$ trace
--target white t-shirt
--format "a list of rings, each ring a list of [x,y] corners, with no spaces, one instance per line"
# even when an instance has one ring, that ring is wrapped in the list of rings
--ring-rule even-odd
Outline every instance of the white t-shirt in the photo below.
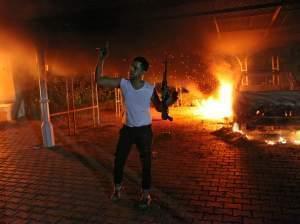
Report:
[[[120,86],[123,98],[123,102],[124,108],[122,121],[126,126],[133,127],[138,127],[148,125],[152,123],[152,119],[150,111],[151,99],[154,90],[154,86],[144,81],[144,86],[138,90],[134,89],[130,81],[122,78],[120,84]]]

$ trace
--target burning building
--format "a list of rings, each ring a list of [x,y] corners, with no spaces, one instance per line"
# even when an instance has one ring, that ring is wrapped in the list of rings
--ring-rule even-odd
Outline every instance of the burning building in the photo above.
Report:
[[[16,95],[15,94],[15,89],[12,71],[11,62],[9,58],[5,55],[0,55],[0,121],[8,121],[12,119],[12,107],[15,100]]]
[[[199,66],[191,67],[192,57],[181,59],[182,51],[188,51],[205,56],[213,54],[224,56],[224,64],[231,66],[220,66],[224,71],[215,65],[211,70],[218,82],[218,86],[208,94],[204,92],[200,94],[194,113],[206,119],[231,118],[242,110],[234,111],[233,105],[235,101],[236,89],[240,79],[244,90],[254,84],[254,79],[264,79],[259,72],[251,70],[259,63],[252,63],[251,58],[255,58],[257,53],[267,49],[274,49],[269,59],[273,56],[273,68],[268,65],[268,81],[273,85],[284,80],[278,81],[277,56],[276,49],[280,46],[284,48],[299,39],[297,31],[297,15],[293,11],[295,2],[270,0],[258,1],[249,0],[245,1],[186,1],[183,5],[182,1],[139,1],[141,13],[135,14],[137,1],[118,3],[109,2],[84,4],[79,1],[74,1],[74,7],[69,8],[69,1],[64,1],[40,4],[30,0],[26,9],[15,8],[15,4],[7,4],[8,10],[0,11],[9,19],[9,11],[15,10],[17,18],[20,22],[20,26],[26,26],[35,35],[47,39],[49,50],[60,56],[55,59],[60,62],[64,60],[70,61],[67,70],[77,70],[74,65],[83,64],[83,58],[87,58],[91,62],[95,62],[95,48],[104,42],[104,37],[112,41],[112,59],[117,53],[119,58],[125,58],[126,69],[128,60],[132,54],[144,52],[155,57],[150,60],[158,62],[156,67],[161,71],[160,62],[165,50],[174,55],[178,65],[170,72],[170,83],[175,82],[179,83],[191,76],[203,83],[209,79],[203,71],[205,66]],[[2,63],[1,78],[10,83],[2,87],[0,91],[5,92],[5,100],[0,94],[0,102],[7,107],[14,101],[18,106],[20,85],[15,77],[20,72],[15,72],[15,61]],[[295,88],[297,68],[288,70],[285,61],[286,57],[280,55],[280,73],[287,77],[286,81],[288,88]],[[53,62],[49,61],[49,69],[63,70]],[[75,62],[75,56],[83,52],[89,52]],[[25,54],[19,62],[29,57],[34,60],[35,56]],[[155,71],[155,82],[160,81],[159,71]],[[3,75],[3,69],[10,73],[11,78],[14,82],[7,80],[10,75]],[[66,54],[64,49],[75,49],[71,54]],[[116,68],[114,73],[125,73],[126,71]],[[87,63],[87,67],[92,69],[93,63]],[[9,91],[4,88],[9,88],[13,91],[11,97]],[[257,91],[262,90],[262,86],[257,86]],[[129,50],[129,54],[121,54]],[[11,65],[14,71],[9,71]],[[293,36],[287,35],[293,32]],[[138,19],[140,24],[135,23]],[[135,33],[139,34],[137,39]],[[27,73],[37,73],[31,71]]]
[[[30,91],[34,91],[33,87],[37,84],[36,79],[38,77],[37,70],[35,52],[33,45],[26,38],[22,38],[20,33],[10,31],[6,28],[0,27],[0,43],[1,41],[0,50],[0,121],[8,121],[25,116],[26,107],[29,111],[30,99],[27,97]]]

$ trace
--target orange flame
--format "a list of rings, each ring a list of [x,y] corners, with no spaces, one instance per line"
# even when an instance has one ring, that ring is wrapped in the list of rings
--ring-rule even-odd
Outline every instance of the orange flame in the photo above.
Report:
[[[300,145],[300,130],[296,130],[298,131],[295,131],[294,135],[294,139],[293,140],[294,144],[299,145]]]
[[[227,118],[231,118],[233,114],[232,106],[233,100],[233,84],[227,81],[220,80],[220,86],[217,92],[216,96],[212,96],[207,99],[204,99],[199,102],[199,104],[194,112],[194,114],[199,116],[204,119],[211,120],[217,120]]]
[[[244,134],[244,133],[240,128],[238,123],[234,122],[233,126],[232,127],[232,131],[235,133],[239,133]]]
[[[12,74],[11,67],[10,63],[8,58],[3,55],[0,55],[0,103],[6,103],[14,101],[15,97],[15,92]]]

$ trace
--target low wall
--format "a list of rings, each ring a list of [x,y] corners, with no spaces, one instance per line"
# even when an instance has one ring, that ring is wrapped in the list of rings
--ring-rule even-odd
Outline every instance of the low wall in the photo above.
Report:
[[[0,122],[7,121],[11,121],[12,119],[12,108],[13,104],[11,103],[6,103],[4,104],[0,104]]]

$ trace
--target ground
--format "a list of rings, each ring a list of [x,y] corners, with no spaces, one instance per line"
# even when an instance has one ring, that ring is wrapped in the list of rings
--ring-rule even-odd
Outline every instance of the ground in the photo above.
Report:
[[[118,204],[114,204],[108,199],[111,192],[111,177],[113,156],[120,126],[120,119],[116,117],[113,112],[101,112],[100,127],[93,127],[92,119],[82,116],[78,116],[76,135],[68,135],[67,124],[61,119],[57,119],[53,122],[58,147],[51,149],[38,148],[38,158],[45,153],[44,158],[37,161],[25,155],[31,155],[32,147],[40,144],[40,139],[36,138],[35,142],[28,143],[24,153],[18,146],[22,156],[18,160],[17,168],[10,165],[7,171],[7,165],[13,162],[15,154],[10,157],[1,156],[0,181],[6,188],[0,192],[2,202],[8,202],[10,198],[3,199],[1,192],[7,192],[10,187],[6,182],[11,182],[10,175],[19,172],[13,178],[18,179],[22,173],[21,167],[31,167],[23,172],[27,174],[21,178],[26,182],[28,178],[36,179],[35,183],[42,183],[41,195],[48,199],[57,197],[53,192],[62,193],[61,206],[69,215],[63,219],[57,218],[57,223],[74,223],[72,215],[76,215],[75,210],[86,209],[87,217],[82,212],[77,214],[77,220],[85,220],[77,223],[245,223],[300,223],[300,147],[293,145],[287,146],[280,145],[270,146],[265,144],[249,141],[229,131],[229,124],[214,123],[202,121],[197,117],[171,110],[171,115],[175,116],[173,122],[161,121],[158,114],[154,114],[153,125],[154,134],[153,149],[153,205],[148,211],[142,213],[136,209],[135,205],[137,201],[140,184],[140,165],[137,151],[134,147],[127,162],[123,195],[123,200]],[[10,139],[1,144],[2,156],[4,147],[8,151],[17,151],[13,144],[20,144],[12,140],[19,137],[18,133],[25,133],[29,136],[28,128],[36,130],[35,136],[38,136],[38,129],[26,123],[12,126],[6,126],[0,130],[2,136],[6,133]],[[44,209],[41,213],[52,211],[54,217],[61,217],[47,207],[40,206]],[[5,209],[5,218],[9,217]],[[53,186],[55,191],[48,190]],[[72,182],[73,188],[67,184]],[[47,215],[42,218],[47,219]]]

